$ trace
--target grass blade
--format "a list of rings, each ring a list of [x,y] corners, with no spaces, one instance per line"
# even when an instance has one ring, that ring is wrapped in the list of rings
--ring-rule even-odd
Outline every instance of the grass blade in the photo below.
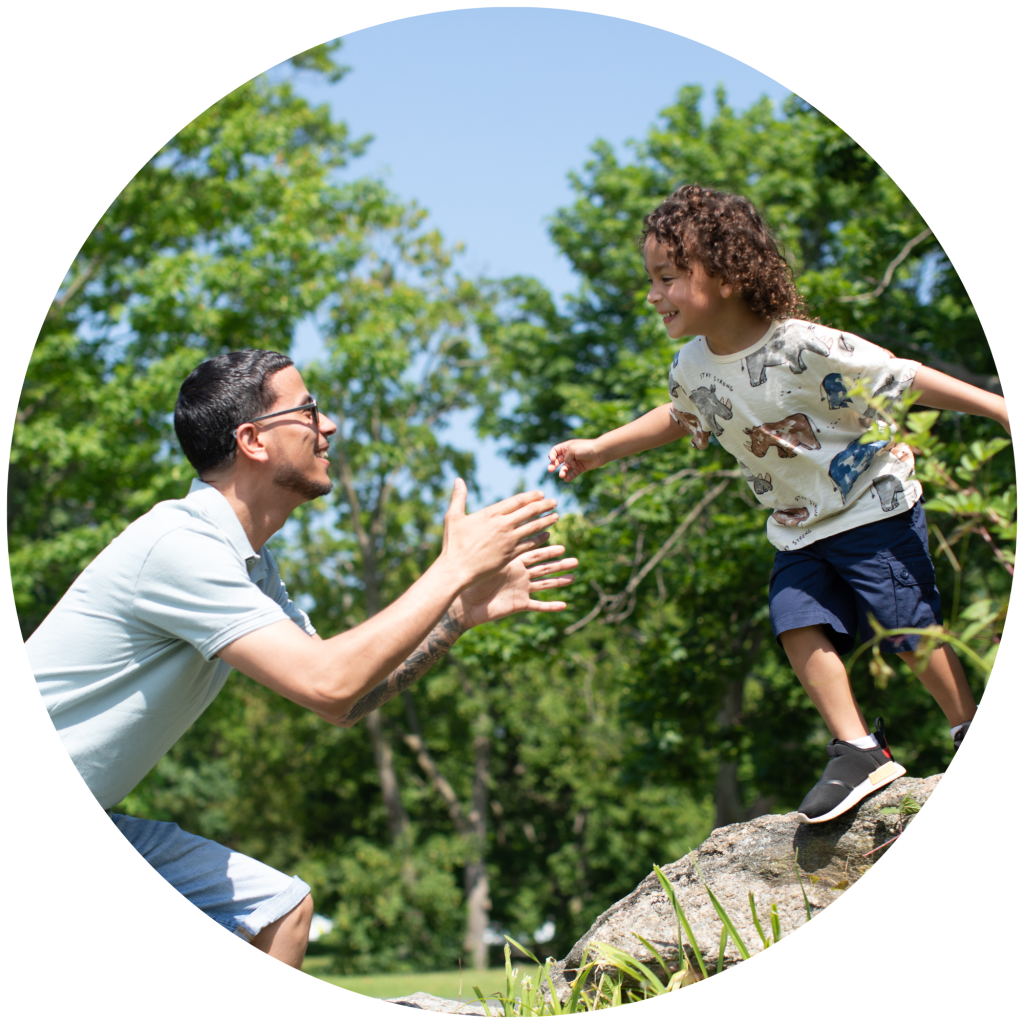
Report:
[[[550,975],[550,965],[555,961],[549,957],[541,967],[538,976],[538,990],[543,996],[543,987],[546,982],[551,997],[550,1001],[544,999],[544,1004],[541,1009],[542,1016],[546,1010],[552,1015],[561,1015],[564,1011],[562,1003],[556,991]]]
[[[579,971],[570,989],[570,997],[567,1008],[569,1014],[577,1012],[577,1007],[582,994],[585,1007],[587,1002],[583,988],[587,978],[595,966],[593,962],[585,963],[587,954],[589,953],[589,946],[584,953],[584,964]]]
[[[807,919],[809,922],[812,918],[812,909],[808,899],[800,871],[797,859],[798,855],[798,851],[794,850],[794,866],[799,883],[803,894],[803,898]]]
[[[724,957],[728,935],[727,930],[723,924],[720,935],[719,951],[716,969],[716,975],[723,972]]]
[[[744,960],[749,959],[750,955],[737,930],[723,907],[706,882],[694,855],[693,861],[699,876],[717,914],[731,937]]]
[[[534,954],[528,949],[514,939],[505,934],[504,938],[535,963],[539,966],[541,966],[540,962]]]
[[[486,1016],[488,1017],[492,1016],[489,1005],[479,986],[474,986],[474,990],[483,1009]]]
[[[655,874],[670,900],[679,923],[685,931],[691,947],[697,959],[704,980],[708,978],[707,966],[699,946],[696,941],[691,927],[682,909],[673,887],[659,866],[655,865],[653,867]],[[680,938],[681,965],[685,955]],[[689,963],[688,957],[685,962]]]
[[[651,942],[634,932],[632,933],[637,940],[645,946],[654,957],[667,976],[670,972],[664,959],[657,951],[654,947]]]
[[[757,914],[753,892],[748,890],[748,896],[753,922],[763,945],[763,949],[767,949],[768,945],[768,941]]]
[[[773,903],[771,906],[770,922],[774,943],[780,942],[781,937],[781,928],[777,909],[777,905]]]

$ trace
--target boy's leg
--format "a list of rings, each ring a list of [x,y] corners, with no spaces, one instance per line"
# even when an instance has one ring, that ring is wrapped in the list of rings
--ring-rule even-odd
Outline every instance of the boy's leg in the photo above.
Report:
[[[821,626],[813,625],[783,631],[778,638],[799,680],[822,717],[833,737],[840,740],[851,740],[869,735],[868,726],[854,698],[846,670],[835,646]]]
[[[949,644],[944,644],[932,651],[926,662],[922,664],[922,658],[914,651],[897,652],[908,665],[935,699],[953,728],[972,720],[976,712],[976,705],[961,663]]]

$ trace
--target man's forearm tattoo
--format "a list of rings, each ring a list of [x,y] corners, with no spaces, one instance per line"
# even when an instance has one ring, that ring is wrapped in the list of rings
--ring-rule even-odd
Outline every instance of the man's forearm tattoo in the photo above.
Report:
[[[409,687],[420,678],[446,654],[466,629],[458,617],[449,611],[445,613],[427,637],[405,661],[382,682],[358,700],[341,723],[344,727],[351,726]]]

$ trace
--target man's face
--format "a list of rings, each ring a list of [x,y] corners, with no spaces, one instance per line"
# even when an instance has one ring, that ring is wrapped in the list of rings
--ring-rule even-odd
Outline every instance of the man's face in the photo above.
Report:
[[[297,494],[305,501],[330,493],[333,485],[328,475],[329,463],[327,456],[330,436],[336,432],[337,426],[321,412],[315,423],[313,410],[285,413],[279,417],[269,416],[257,424],[271,457],[274,484]],[[312,399],[297,368],[289,366],[273,375],[270,382],[277,396],[268,414],[279,408],[285,410],[310,403]]]
[[[651,285],[647,298],[662,317],[670,338],[677,339],[687,336],[713,333],[719,322],[723,306],[722,283],[720,279],[709,277],[701,264],[693,260],[690,270],[681,270],[671,258],[665,246],[650,235],[644,247],[644,262]]]

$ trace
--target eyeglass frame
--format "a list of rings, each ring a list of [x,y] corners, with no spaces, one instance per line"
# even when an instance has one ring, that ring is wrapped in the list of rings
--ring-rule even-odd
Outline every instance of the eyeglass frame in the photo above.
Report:
[[[320,414],[316,400],[312,399],[310,402],[294,407],[282,410],[273,411],[244,421],[235,428],[235,436],[237,441],[237,431],[243,425],[250,423],[255,423],[272,417],[294,412],[309,410],[313,410],[313,424],[319,432],[320,420]]]

